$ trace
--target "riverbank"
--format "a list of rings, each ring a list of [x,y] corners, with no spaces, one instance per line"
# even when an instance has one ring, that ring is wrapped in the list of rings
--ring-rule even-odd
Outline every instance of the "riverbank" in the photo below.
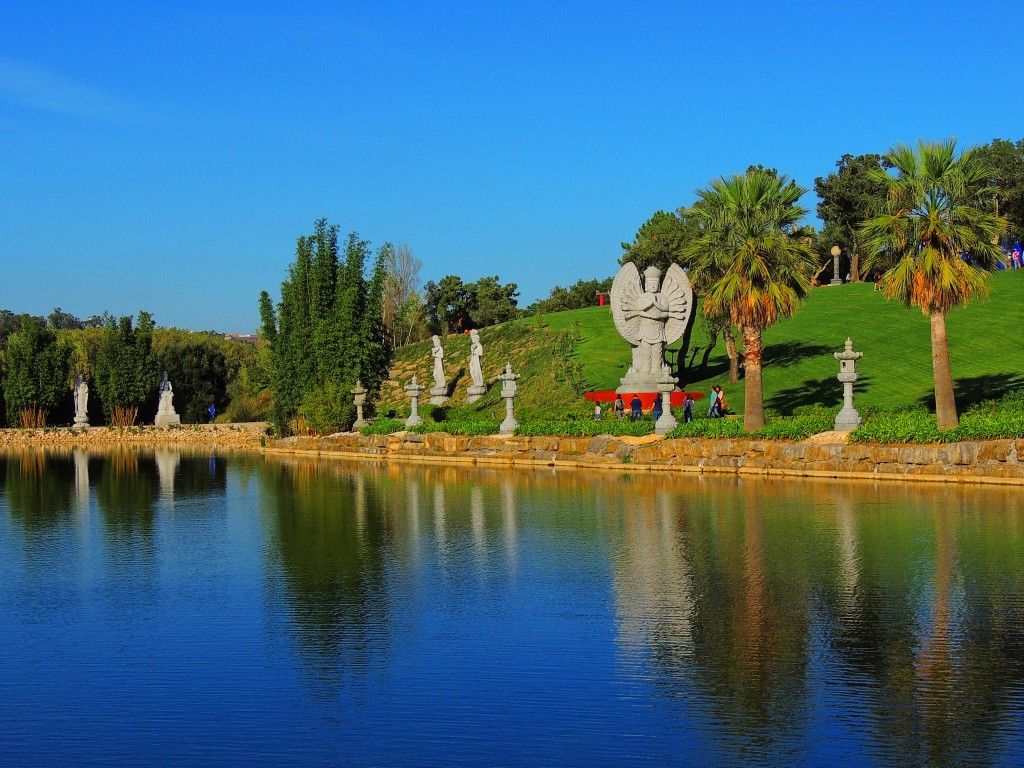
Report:
[[[931,482],[1024,485],[1024,440],[1012,439],[929,445],[883,445],[846,442],[847,433],[826,432],[799,443],[758,439],[664,439],[660,437],[573,437],[453,436],[445,433],[373,435],[346,433],[326,437],[268,438],[265,423],[118,428],[98,427],[80,431],[66,428],[0,430],[0,451],[30,448],[56,449],[171,446],[185,449],[195,447],[401,462],[672,472],[885,480],[913,480]]]
[[[584,437],[452,436],[441,432],[422,435],[402,432],[389,435],[340,434],[326,437],[267,440],[267,452],[392,461],[604,469],[635,471],[667,471],[712,474],[759,474],[777,476],[1024,485],[1024,463],[1017,458],[1024,441],[1012,439],[925,446],[881,445],[845,442],[845,433],[827,433],[798,443],[755,439],[664,439],[657,437]]]
[[[122,445],[135,446],[158,446],[169,445],[185,447],[198,446],[212,446],[223,449],[259,450],[265,439],[267,425],[264,421],[241,424],[204,424],[157,427],[153,426],[141,426],[124,428],[108,427],[91,427],[87,429],[54,428],[34,429],[0,429],[0,450],[31,447],[52,448],[65,448],[84,447],[105,448]]]

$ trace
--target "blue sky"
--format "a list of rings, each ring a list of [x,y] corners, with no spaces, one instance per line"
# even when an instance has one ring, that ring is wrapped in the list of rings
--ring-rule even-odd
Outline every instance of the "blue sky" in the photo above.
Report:
[[[78,315],[151,311],[160,325],[245,332],[258,326],[257,296],[266,288],[275,298],[299,237],[321,216],[375,244],[406,242],[423,264],[424,281],[455,273],[470,281],[493,273],[520,286],[522,305],[548,294],[552,286],[614,273],[623,242],[655,211],[691,203],[695,188],[756,163],[776,167],[808,188],[845,153],[885,152],[894,142],[955,136],[964,144],[1022,138],[1020,57],[1012,31],[1024,28],[1024,6],[1011,3],[581,3],[454,3],[6,3],[0,28],[0,308],[46,315],[55,305]],[[814,213],[813,191],[803,202]]]

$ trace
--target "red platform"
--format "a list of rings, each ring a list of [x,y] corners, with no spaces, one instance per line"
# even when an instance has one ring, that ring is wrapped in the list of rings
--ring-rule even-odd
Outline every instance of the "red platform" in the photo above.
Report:
[[[614,402],[617,396],[614,390],[588,392],[584,395],[585,399],[592,402]],[[653,406],[655,399],[661,395],[657,393],[636,393],[641,401],[643,410],[650,410]],[[672,407],[682,407],[687,393],[683,391],[675,391],[670,394],[670,402]],[[622,398],[628,411],[630,407],[630,401],[634,393],[623,393]],[[704,393],[690,392],[691,398],[698,400],[704,397]]]

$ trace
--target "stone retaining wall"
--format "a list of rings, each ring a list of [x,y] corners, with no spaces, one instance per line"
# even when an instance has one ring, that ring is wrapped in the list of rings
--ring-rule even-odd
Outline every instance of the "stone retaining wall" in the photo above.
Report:
[[[761,440],[732,440],[593,437],[452,436],[442,433],[425,434],[399,433],[385,436],[338,435],[320,438],[289,438],[268,443],[268,450],[379,459],[489,464],[566,466],[745,474],[750,473],[790,476],[928,480],[932,481],[1024,484],[1024,462],[1018,461],[1019,440],[996,440],[928,446],[900,446],[850,443],[788,442]]]

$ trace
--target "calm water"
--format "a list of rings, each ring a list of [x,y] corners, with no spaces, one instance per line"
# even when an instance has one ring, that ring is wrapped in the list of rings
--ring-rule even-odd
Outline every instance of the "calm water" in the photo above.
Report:
[[[0,762],[6,765],[883,765],[1021,765],[1024,760],[1024,495],[1018,490],[977,490],[919,486],[498,471],[126,452],[108,455],[0,455]]]

